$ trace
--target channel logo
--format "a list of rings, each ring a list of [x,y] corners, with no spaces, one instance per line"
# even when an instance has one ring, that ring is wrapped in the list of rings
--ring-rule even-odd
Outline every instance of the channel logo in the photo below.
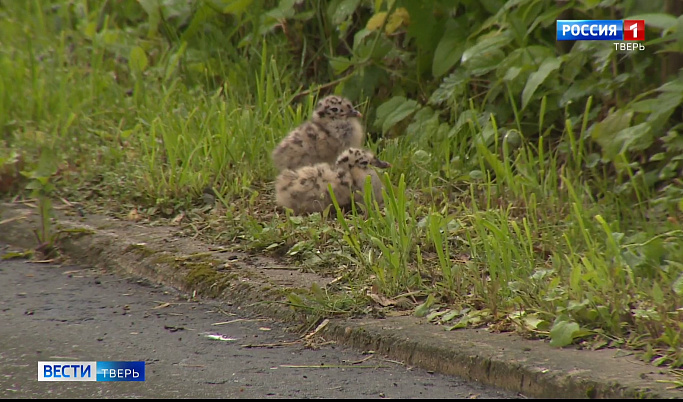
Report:
[[[145,361],[110,361],[88,362],[68,362],[40,361],[38,364],[38,381],[145,381]]]
[[[627,41],[645,41],[645,24],[644,20],[556,20],[557,41],[587,41],[592,40]]]

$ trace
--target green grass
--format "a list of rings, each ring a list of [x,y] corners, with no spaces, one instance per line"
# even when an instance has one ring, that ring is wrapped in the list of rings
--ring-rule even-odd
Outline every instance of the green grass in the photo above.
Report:
[[[369,304],[368,289],[391,299],[409,296],[415,303],[431,300],[419,313],[450,328],[491,323],[502,329],[514,329],[531,336],[550,337],[557,346],[582,341],[601,346],[626,346],[643,350],[645,358],[657,364],[683,365],[682,341],[683,241],[680,180],[659,191],[645,185],[625,159],[619,172],[586,162],[593,158],[586,132],[592,100],[588,97],[583,116],[566,116],[558,135],[550,136],[542,99],[538,131],[549,134],[527,139],[514,97],[510,96],[516,130],[502,130],[492,114],[485,121],[474,117],[486,115],[485,108],[470,101],[470,110],[462,115],[462,130],[451,136],[437,123],[423,125],[420,138],[380,138],[370,146],[394,165],[386,177],[385,207],[371,206],[346,215],[332,207],[325,216],[296,217],[276,211],[271,186],[276,174],[269,153],[286,133],[309,116],[316,99],[312,91],[295,104],[291,102],[301,89],[296,83],[297,61],[275,35],[249,46],[228,46],[217,32],[201,32],[191,45],[148,35],[144,25],[127,24],[124,14],[108,14],[98,32],[94,27],[101,10],[73,7],[38,0],[26,2],[3,2],[0,8],[0,123],[4,165],[12,167],[19,152],[28,163],[29,177],[46,177],[38,161],[47,148],[57,157],[49,173],[57,195],[123,214],[135,207],[156,218],[188,212],[194,220],[187,233],[259,253],[271,253],[309,270],[342,278],[327,290],[314,287],[308,295],[292,295],[292,304],[325,314],[357,312]],[[201,191],[208,186],[216,189],[223,204],[219,215],[201,210]],[[220,49],[218,56],[205,49]]]

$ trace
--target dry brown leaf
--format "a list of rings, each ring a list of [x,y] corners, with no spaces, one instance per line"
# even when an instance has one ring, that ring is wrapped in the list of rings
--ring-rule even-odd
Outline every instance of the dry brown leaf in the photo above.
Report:
[[[391,306],[397,304],[396,300],[390,299],[382,295],[374,293],[367,293],[367,294],[373,301],[382,306],[385,307]]]
[[[137,222],[141,220],[143,218],[142,217],[138,211],[137,208],[133,208],[127,215],[126,219],[130,221]]]
[[[329,324],[329,319],[324,319],[316,328],[315,330],[308,334],[303,338],[308,339],[312,338],[312,337],[326,326]]]
[[[182,212],[181,213],[171,220],[171,224],[174,225],[179,225],[182,220],[184,219],[186,213]]]

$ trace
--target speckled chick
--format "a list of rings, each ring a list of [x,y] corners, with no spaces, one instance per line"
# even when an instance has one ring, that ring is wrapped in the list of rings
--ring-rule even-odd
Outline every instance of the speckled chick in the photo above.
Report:
[[[292,209],[296,215],[320,212],[333,203],[328,190],[329,183],[341,208],[348,208],[351,203],[351,197],[354,196],[356,201],[361,202],[366,176],[371,175],[373,184],[373,191],[375,195],[379,194],[377,201],[381,202],[381,181],[370,165],[386,169],[390,164],[377,158],[369,151],[356,148],[349,148],[341,153],[337,159],[335,164],[319,163],[313,166],[305,166],[296,170],[288,169],[284,170],[278,177],[275,184],[277,205]],[[374,189],[376,184],[378,189]]]
[[[312,118],[290,132],[278,145],[271,154],[275,166],[281,171],[285,169],[294,169],[319,163],[334,164],[338,156],[345,150],[352,147],[357,148],[361,147],[364,141],[365,134],[358,117],[361,117],[361,113],[357,111],[349,100],[338,96],[328,96],[320,101],[314,111]]]

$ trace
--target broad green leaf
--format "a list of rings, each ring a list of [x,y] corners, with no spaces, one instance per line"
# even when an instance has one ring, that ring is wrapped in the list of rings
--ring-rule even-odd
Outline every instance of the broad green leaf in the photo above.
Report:
[[[525,109],[538,87],[545,81],[549,74],[558,69],[561,65],[561,60],[557,58],[546,58],[537,71],[531,74],[528,79],[525,87],[522,93],[522,109]]]
[[[554,324],[550,331],[550,336],[551,338],[550,345],[556,347],[563,347],[568,345],[572,343],[575,334],[579,332],[580,328],[578,324],[574,322],[561,321]]]
[[[431,159],[431,154],[426,151],[422,150],[416,150],[412,156],[412,161],[417,165],[424,165],[428,163]]]
[[[415,112],[421,108],[417,101],[411,99],[404,102],[396,109],[392,113],[387,116],[382,125],[382,131],[384,135],[395,125],[411,115]]]
[[[504,81],[512,81],[516,79],[518,77],[522,70],[520,67],[511,67],[511,68],[507,70],[503,78]]]
[[[444,33],[435,50],[432,66],[432,73],[434,77],[440,77],[453,67],[460,59],[464,51],[464,40],[467,34],[466,30],[462,29],[462,25],[453,19],[449,19],[446,24],[446,28]]]
[[[599,144],[603,150],[603,154],[611,160],[616,154],[607,152],[612,148],[614,133],[621,131],[629,126],[633,116],[634,112],[629,110],[622,109],[609,115],[600,122],[594,124],[591,130],[591,138]]]
[[[559,104],[562,107],[566,106],[569,102],[583,98],[584,98],[593,93],[596,89],[596,84],[595,80],[590,77],[584,79],[575,81],[569,88],[565,91],[560,99]]]
[[[303,306],[305,305],[304,301],[301,296],[294,293],[290,293],[286,296],[290,304],[292,304],[296,306]]]
[[[479,54],[470,58],[464,65],[469,71],[472,76],[481,76],[497,68],[502,60],[505,58],[505,53],[500,49],[491,49],[484,53]]]
[[[324,301],[325,299],[325,294],[317,282],[313,282],[311,285],[311,291],[317,301]]]
[[[436,0],[422,0],[418,1],[403,1],[399,4],[406,8],[410,18],[408,29],[408,36],[415,39],[415,43],[420,52],[425,52],[431,55],[437,44],[437,28],[440,24],[438,22],[435,14]]]
[[[463,316],[455,325],[448,327],[443,328],[447,331],[451,331],[455,329],[459,329],[466,328],[468,324],[470,321],[469,317]]]
[[[433,92],[432,96],[430,98],[429,103],[438,105],[449,99],[454,99],[461,96],[464,92],[470,77],[467,71],[463,69],[458,69],[445,78],[437,90]]]
[[[433,304],[434,304],[435,300],[434,296],[430,293],[424,303],[416,307],[414,314],[417,317],[422,317],[426,316],[430,309]]]
[[[493,14],[494,13],[498,12],[504,4],[505,4],[506,0],[480,0],[479,2],[488,12]]]
[[[541,25],[543,27],[547,27],[551,25],[555,25],[558,18],[565,10],[572,8],[574,4],[570,2],[566,2],[568,3],[561,7],[554,7],[542,14],[537,17],[532,24],[530,24],[527,30],[527,33],[530,34],[537,29],[537,25]]]
[[[336,25],[340,24],[346,20],[357,8],[361,0],[342,0],[336,7],[332,16],[332,22]]]
[[[523,322],[525,327],[530,330],[543,330],[549,326],[549,323],[545,320],[538,318],[536,315],[532,314],[531,315],[527,315],[522,318],[522,322]]]
[[[497,33],[486,37],[483,37],[473,46],[464,51],[461,58],[462,64],[466,63],[473,58],[488,54],[501,48],[511,42],[512,39],[509,35],[501,33]]]
[[[469,172],[469,174],[470,178],[474,180],[482,180],[486,179],[486,175],[480,170],[473,170]]]
[[[192,14],[192,4],[185,0],[164,0],[158,2],[162,10],[162,14],[163,18],[167,20],[171,19],[176,18],[181,21],[186,21]]]
[[[657,282],[656,281],[653,285],[652,292],[652,296],[655,303],[660,304],[660,305],[664,303],[664,296],[663,292],[661,288]]]
[[[40,154],[37,168],[33,171],[27,176],[31,178],[36,179],[42,182],[42,184],[46,184],[51,176],[55,174],[58,168],[58,163],[59,163],[56,152],[51,148],[45,147],[40,150]]]
[[[658,88],[656,89],[659,91],[666,92],[683,93],[683,78],[678,78],[676,79],[668,82],[662,85]]]
[[[280,0],[278,7],[272,9],[265,13],[265,15],[273,19],[278,20],[289,18],[291,18],[296,14],[295,5],[295,0]]]
[[[376,113],[376,118],[374,123],[374,127],[381,128],[383,124],[387,117],[401,105],[407,101],[406,97],[400,96],[395,96],[385,102],[377,108]]]
[[[657,97],[658,106],[657,106],[648,117],[647,121],[655,128],[664,126],[669,120],[671,115],[677,107],[678,108],[683,102],[683,92],[679,93],[664,92]]]
[[[501,49],[512,40],[510,34],[497,32],[488,36],[482,38],[474,45],[464,51],[460,61],[466,69],[468,69],[471,75],[477,76],[485,74],[492,70],[496,69],[505,58],[505,54]]]
[[[678,276],[678,277],[674,282],[672,286],[672,290],[679,296],[683,296],[683,273]],[[683,207],[683,205],[679,205],[679,207]],[[681,201],[681,204],[683,204],[683,201]],[[679,208],[682,210],[683,212],[683,208]]]
[[[519,48],[512,51],[500,62],[497,68],[496,75],[499,79],[505,77],[512,68],[524,74],[519,75],[519,92],[520,94],[529,74],[537,70],[542,61],[550,57],[554,57],[554,52],[547,47],[537,46],[528,46],[523,48]],[[507,82],[516,84],[516,82],[509,81]]]
[[[440,323],[446,323],[452,320],[456,317],[461,315],[461,311],[455,310],[451,310],[444,314],[440,321],[442,322]]]
[[[235,14],[239,15],[243,13],[248,10],[253,0],[232,0],[230,1],[226,1],[222,2],[222,6],[221,11],[225,14]]]
[[[136,46],[131,49],[129,61],[129,66],[131,70],[134,74],[139,76],[146,69],[148,65],[148,60],[144,50],[140,46]]]
[[[652,131],[649,123],[642,123],[637,125],[623,129],[615,133],[611,133],[608,137],[604,137],[597,141],[601,146],[606,157],[612,160],[618,155],[631,150],[642,150],[648,148],[654,140]]]
[[[603,0],[580,0],[584,5],[586,9],[590,10],[590,9],[594,8],[599,5],[602,1]]]
[[[428,321],[432,322],[436,319],[449,312],[451,310],[444,310],[442,311],[434,311],[430,313],[425,317]]]
[[[330,58],[330,64],[336,74],[338,75],[342,73],[352,66],[353,64],[348,58],[344,57],[334,57]]]

